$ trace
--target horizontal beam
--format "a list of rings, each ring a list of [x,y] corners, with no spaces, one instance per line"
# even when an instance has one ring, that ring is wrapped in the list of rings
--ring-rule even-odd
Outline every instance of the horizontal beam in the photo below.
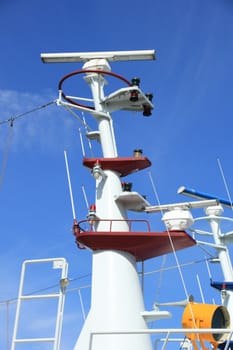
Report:
[[[92,59],[105,59],[109,61],[118,61],[141,60],[155,60],[155,50],[138,50],[136,51],[117,51],[95,52],[81,52],[59,53],[41,53],[40,57],[43,63],[56,63],[77,62],[84,62],[88,61]]]
[[[172,210],[179,208],[177,209],[182,209],[186,210],[194,208],[202,208],[210,206],[215,206],[219,204],[219,201],[215,199],[216,200],[207,200],[188,202],[178,203],[161,205],[153,206],[149,206],[145,208],[145,211],[149,213],[150,212],[158,212]]]
[[[197,191],[194,189],[187,188],[183,186],[182,186],[178,189],[177,193],[180,194],[182,194],[187,196],[199,199],[204,199],[209,200],[214,199],[218,200],[218,202],[224,206],[232,208],[233,206],[233,205],[232,201],[228,200],[226,200],[217,196],[202,192],[198,191]]]

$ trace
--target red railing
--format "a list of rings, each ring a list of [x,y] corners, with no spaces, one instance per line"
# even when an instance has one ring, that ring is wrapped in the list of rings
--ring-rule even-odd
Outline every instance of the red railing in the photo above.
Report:
[[[114,219],[98,219],[94,218],[96,219],[87,219],[79,221],[77,225],[78,225],[80,232],[96,232],[94,231],[103,232],[120,232],[118,231],[127,232],[149,232],[151,231],[150,227],[150,223],[146,220],[136,220],[126,219],[122,220]],[[118,229],[117,228],[117,223],[126,223],[128,227],[128,230],[122,229],[124,230]],[[108,224],[106,229],[102,230],[102,229],[98,230],[98,225],[99,227],[101,223],[110,223]],[[135,226],[137,226],[136,229],[135,231]]]

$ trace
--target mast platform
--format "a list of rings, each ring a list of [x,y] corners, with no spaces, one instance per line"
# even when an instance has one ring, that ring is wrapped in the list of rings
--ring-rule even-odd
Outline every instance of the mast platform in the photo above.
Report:
[[[83,161],[83,165],[89,168],[89,169],[93,169],[93,168],[97,162],[100,165],[103,170],[110,170],[115,171],[120,174],[120,177],[123,177],[133,173],[137,171],[142,170],[151,166],[151,164],[150,160],[146,157],[141,156],[139,157],[126,157],[104,158],[84,158]]]
[[[90,228],[86,232],[80,228],[89,220],[84,220],[74,225],[74,228],[73,228],[77,243],[94,251],[99,250],[116,250],[125,251],[135,256],[136,260],[138,262],[163,255],[171,252],[194,246],[196,243],[194,239],[184,231],[180,230],[164,231],[160,232],[144,231],[137,232],[127,231],[129,232],[121,231],[112,231],[111,228],[115,220],[109,221],[110,227],[109,231],[95,231],[93,226],[99,221],[105,221],[103,220],[95,220],[90,224]],[[129,220],[129,229],[131,224],[138,221]],[[143,222],[149,225],[148,221],[140,220],[140,222]]]

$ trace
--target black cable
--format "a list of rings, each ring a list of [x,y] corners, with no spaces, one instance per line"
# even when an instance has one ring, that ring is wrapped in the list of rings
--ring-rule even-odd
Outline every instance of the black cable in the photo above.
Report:
[[[21,118],[27,115],[39,110],[47,107],[52,104],[56,103],[56,100],[53,100],[49,102],[40,106],[34,108],[30,110],[23,113],[19,114],[14,117],[11,117],[8,119],[0,121],[0,125],[7,123],[10,123],[10,126],[13,126],[13,122],[17,119]]]

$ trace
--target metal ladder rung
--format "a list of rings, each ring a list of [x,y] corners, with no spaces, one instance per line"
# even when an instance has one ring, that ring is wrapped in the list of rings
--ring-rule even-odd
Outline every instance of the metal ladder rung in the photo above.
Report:
[[[54,336],[53,338],[28,338],[22,339],[24,338],[18,339],[13,340],[17,343],[24,343],[39,342],[54,342],[55,340]]]
[[[33,295],[29,295],[21,296],[20,299],[23,300],[36,299],[51,298],[55,298],[59,297],[59,294],[57,293],[53,293],[55,294],[47,294]]]

